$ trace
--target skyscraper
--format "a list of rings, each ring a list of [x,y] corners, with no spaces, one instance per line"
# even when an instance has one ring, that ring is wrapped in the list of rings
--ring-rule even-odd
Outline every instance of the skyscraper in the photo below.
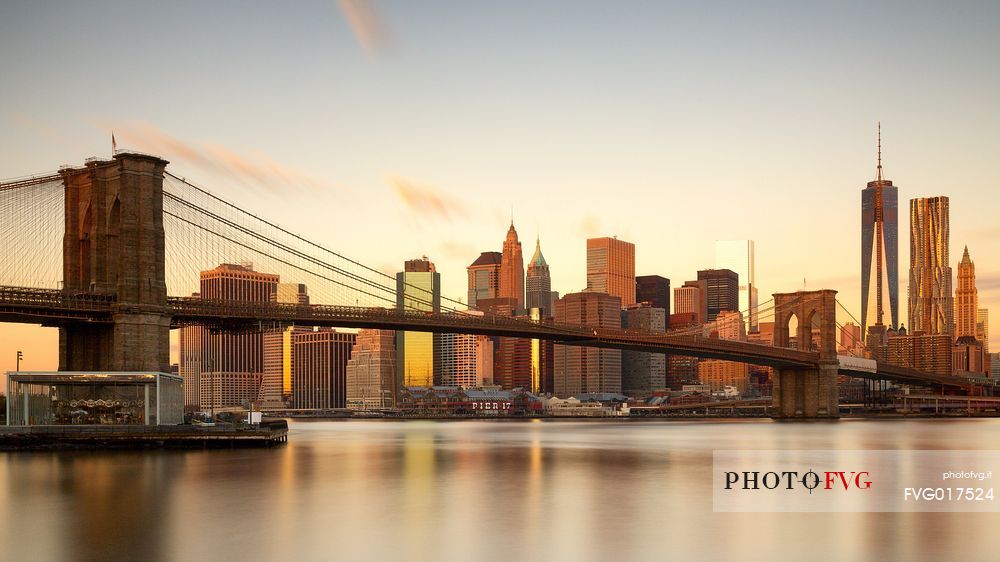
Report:
[[[897,328],[899,324],[898,275],[898,198],[897,187],[882,177],[880,130],[879,124],[877,148],[877,168],[876,179],[868,183],[862,194],[862,249],[862,287],[861,329],[863,335],[868,334],[868,327],[873,324],[884,326],[884,301],[887,293],[890,310],[889,328]],[[875,266],[875,277],[871,277],[873,262]]]
[[[706,323],[707,319],[707,281],[686,281],[682,287],[678,287],[674,289],[674,314],[694,314],[694,322],[698,324]],[[671,321],[669,326],[673,327],[673,322]]]
[[[957,372],[967,372],[979,374],[988,374],[988,352],[983,341],[979,339],[978,314],[978,295],[976,286],[975,265],[966,246],[957,270],[957,282],[954,299],[955,336],[956,340],[953,350],[953,369]]]
[[[439,386],[456,386],[466,388],[476,388],[482,386],[485,380],[492,384],[494,363],[493,340],[488,336],[468,334],[443,333],[438,335],[435,350],[435,366],[434,385]],[[494,299],[484,299],[479,303],[492,313]],[[477,310],[462,313],[463,316],[483,316],[485,312]]]
[[[714,335],[720,339],[739,341],[746,341],[747,333],[741,312],[731,311],[720,311],[715,320],[707,327],[709,331],[710,336]]]
[[[739,281],[739,306],[738,311],[748,311],[744,318],[747,332],[756,330],[758,323],[758,290],[755,278],[755,245],[753,240],[715,241],[715,269],[729,269],[737,274]]]
[[[698,372],[697,368],[698,358],[689,356],[669,355],[667,359],[668,366],[667,371],[667,386],[674,390],[680,390],[684,385],[698,383]],[[673,330],[693,330],[702,326],[703,322],[699,320],[700,314],[692,311],[685,312],[681,311],[670,316],[669,325]],[[677,293],[675,288],[675,309],[683,306],[681,302],[677,297]],[[686,285],[684,288],[693,288]],[[697,285],[694,289],[698,290]],[[697,307],[700,312],[700,306]]]
[[[278,283],[275,291],[270,298],[274,302],[289,304],[300,304],[307,305],[310,303],[306,285],[299,283]]]
[[[492,356],[493,360],[492,383],[510,389],[516,381],[524,385],[526,381],[530,379],[530,346],[519,342],[519,338],[501,337],[491,337],[493,343]],[[490,314],[509,317],[513,316],[518,312],[516,300],[511,297],[499,297],[495,299],[484,299],[478,303],[480,310]]]
[[[952,338],[947,334],[912,334],[889,336],[886,351],[886,361],[891,364],[907,367],[944,376],[952,375]]]
[[[499,346],[495,348],[496,358],[494,370],[494,384],[501,386],[504,390],[510,390],[516,388],[530,389],[532,385],[533,370],[532,361],[532,339],[501,337],[499,341]]]
[[[468,278],[468,308],[477,308],[477,302],[482,299],[492,299],[499,296],[499,288],[502,254],[498,252],[484,252],[467,268]]]
[[[699,382],[703,384],[709,384],[713,391],[722,391],[727,386],[736,387],[741,394],[745,393],[748,385],[749,371],[749,366],[741,363],[715,359],[701,359],[697,364]],[[746,327],[742,315],[739,311],[721,310],[707,327],[710,337],[735,341],[747,341]]]
[[[331,328],[323,328],[312,331],[292,333],[293,353],[292,407],[300,409],[329,409],[346,407],[346,370],[356,339],[356,334],[337,331]]]
[[[540,239],[536,239],[536,249],[528,265],[525,279],[526,289],[526,309],[541,308],[547,316],[551,316],[553,312],[554,296],[551,290],[551,280],[549,267],[540,250]]]
[[[525,303],[524,282],[524,268],[521,244],[512,221],[504,242],[500,270],[499,296],[515,299],[518,309],[523,308]]]
[[[395,333],[390,330],[365,329],[358,332],[354,348],[346,368],[346,397],[347,407],[353,409],[384,409],[394,407],[396,392],[395,374],[396,370]]]
[[[292,334],[297,332],[310,331],[311,327],[291,326],[277,331],[267,331],[263,333],[263,374],[261,384],[260,400],[262,407],[275,409],[287,407],[290,403],[293,379],[293,357]],[[297,283],[278,283],[275,292],[270,296],[273,302],[288,304],[310,304],[306,285]]]
[[[536,339],[532,339],[530,353],[531,375],[529,391],[534,394],[549,393],[553,392],[554,346],[552,341]],[[542,322],[551,317],[553,312],[540,308],[531,308],[527,310],[530,319],[535,322]],[[558,298],[553,292],[553,302]]]
[[[636,302],[641,303],[645,302],[654,308],[660,308],[664,310],[667,316],[667,322],[666,327],[669,327],[669,316],[671,309],[671,302],[670,279],[657,275],[636,276]]]
[[[637,304],[645,303],[650,307],[663,310],[664,318],[664,325],[658,331],[665,331],[670,328],[671,302],[670,279],[657,275],[636,276],[636,300]],[[648,364],[652,373],[651,384],[659,384],[654,388],[665,388],[667,367],[670,360],[666,354],[655,354],[657,357],[629,356],[623,353],[623,392],[630,388],[626,381],[630,376],[626,372],[635,373],[633,366],[638,365],[642,366]],[[659,382],[658,365],[660,361],[663,365],[663,378],[662,383]],[[624,318],[624,322],[628,322],[628,318]]]
[[[622,351],[622,393],[631,396],[640,397],[649,396],[654,390],[666,388],[666,371],[667,359],[663,353],[650,353],[635,351]],[[622,327],[662,333],[666,330],[666,311],[662,308],[651,306],[648,301],[642,301],[622,311]]]
[[[278,409],[288,407],[291,403],[294,368],[294,334],[311,331],[311,328],[302,326],[291,326],[281,330],[273,331],[267,331],[263,333],[263,375],[261,385],[261,406],[265,408]]]
[[[864,349],[864,340],[862,339],[860,326],[852,322],[848,322],[841,327],[838,348],[838,353],[856,355],[860,355]]]
[[[437,339],[434,334],[425,332],[396,331],[397,387],[408,386],[421,386],[428,387],[433,385],[436,371],[434,362]],[[440,312],[441,285],[440,274],[436,272],[434,264],[425,258],[405,261],[404,271],[397,273],[397,310],[414,310],[432,312]]]
[[[202,411],[201,404],[201,382],[202,372],[208,367],[203,364],[203,351],[205,347],[205,338],[209,332],[202,326],[184,326],[179,331],[179,355],[178,372],[184,383],[184,405],[186,411]]]
[[[978,296],[975,280],[975,265],[969,254],[967,245],[957,269],[957,284],[954,297],[954,316],[956,324],[955,336],[959,338],[965,336],[977,338],[977,330]]]
[[[698,362],[698,378],[700,383],[709,385],[713,392],[723,391],[728,386],[736,388],[741,395],[745,393],[748,387],[749,369],[748,364],[714,359],[705,359]]]
[[[758,331],[753,333],[747,334],[747,341],[749,341],[765,345],[773,346],[774,336],[774,321],[770,322],[760,322],[758,326]],[[853,326],[859,332],[860,328],[856,325]]]
[[[949,199],[945,196],[910,199],[910,264],[908,298],[908,312],[910,333],[922,332],[929,335],[944,334],[954,335],[954,312],[952,292],[952,272],[949,259]]]
[[[496,357],[495,350],[495,339],[485,335],[477,335],[476,360],[477,386],[490,385],[494,385],[494,370]]]
[[[621,391],[621,351],[577,346],[554,345],[554,361],[553,392],[561,398],[584,392],[611,392],[616,393]],[[560,323],[581,325],[598,328],[621,328],[621,298],[595,291],[566,294],[555,303],[555,322]]]
[[[478,340],[479,336],[471,334],[462,334],[444,333],[439,335],[435,361],[439,374],[434,384],[444,386],[457,386],[465,388],[473,388],[481,386],[481,379],[477,373],[478,359]]]
[[[989,365],[988,354],[984,352],[982,343],[971,336],[959,336],[956,340],[952,348],[952,365],[954,374],[960,375],[970,374],[974,376],[985,376],[989,371]]]
[[[698,280],[706,283],[705,297],[707,310],[707,317],[706,321],[710,322],[715,320],[720,311],[731,311],[740,312],[739,303],[739,278],[735,271],[726,269],[698,270]]]
[[[600,292],[620,298],[622,306],[627,306],[635,303],[635,245],[612,237],[587,239],[587,290]]]
[[[259,332],[232,333],[228,332],[213,333],[201,326],[190,326],[182,329],[180,337],[180,358],[179,371],[191,389],[185,392],[186,406],[202,410],[241,405],[260,399],[263,374],[264,335]],[[255,272],[251,263],[239,264],[222,264],[213,269],[200,272],[200,298],[249,302],[269,302],[274,298],[279,280],[279,275]]]

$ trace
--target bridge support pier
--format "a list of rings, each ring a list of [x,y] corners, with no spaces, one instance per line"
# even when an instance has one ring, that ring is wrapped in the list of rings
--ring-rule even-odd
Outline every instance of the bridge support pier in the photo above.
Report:
[[[774,419],[818,419],[839,417],[838,395],[836,386],[837,366],[824,364],[817,368],[785,368],[775,369],[772,391],[773,397]]]
[[[812,366],[775,368],[772,390],[774,419],[820,419],[839,418],[839,399],[836,383],[839,365],[836,349],[836,290],[818,290],[774,295],[775,309],[774,343],[776,347],[794,347],[804,351],[816,351],[819,355],[818,365]],[[789,323],[793,317],[797,319],[797,328],[794,334],[790,333]]]
[[[59,328],[59,371],[97,371],[112,370],[108,362],[103,359],[111,356],[113,336],[113,326],[102,324],[68,324]]]
[[[165,244],[163,222],[163,180],[166,161],[152,156],[122,153],[107,161],[89,161],[83,168],[62,169],[65,198],[65,226],[63,246],[64,290],[70,293],[101,293],[115,296],[112,324],[72,323],[60,326],[60,354],[59,369],[65,371],[148,371],[169,372],[169,337],[170,317],[166,299],[165,272]]]

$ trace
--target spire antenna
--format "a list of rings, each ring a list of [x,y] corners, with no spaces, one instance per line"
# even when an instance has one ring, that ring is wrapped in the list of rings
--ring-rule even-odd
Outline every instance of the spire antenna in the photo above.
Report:
[[[882,179],[883,181],[882,175],[881,152],[881,140],[880,125],[880,121],[878,121],[877,126],[877,180],[881,185]]]
[[[874,217],[876,241],[876,280],[877,284],[876,293],[876,326],[883,326],[883,263],[884,241],[884,200],[883,191],[885,184],[882,174],[881,153],[881,130],[880,119],[877,123],[877,176],[875,184],[875,208]]]

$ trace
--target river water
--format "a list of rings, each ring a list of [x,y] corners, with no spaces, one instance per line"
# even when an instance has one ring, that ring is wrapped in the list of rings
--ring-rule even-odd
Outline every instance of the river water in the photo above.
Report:
[[[712,450],[718,449],[1000,449],[1000,420],[868,420],[794,424],[761,420],[621,422],[607,421],[339,421],[291,422],[290,444],[270,450],[0,453],[0,560],[170,559],[175,560],[662,560],[666,559],[841,560],[1000,560],[1000,513],[712,513]]]

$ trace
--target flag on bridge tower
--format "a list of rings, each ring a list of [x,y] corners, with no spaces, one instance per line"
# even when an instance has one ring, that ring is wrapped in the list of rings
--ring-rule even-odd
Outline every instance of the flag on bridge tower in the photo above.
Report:
[[[111,137],[112,147],[112,155],[116,155],[117,149],[115,137],[113,131]]]

